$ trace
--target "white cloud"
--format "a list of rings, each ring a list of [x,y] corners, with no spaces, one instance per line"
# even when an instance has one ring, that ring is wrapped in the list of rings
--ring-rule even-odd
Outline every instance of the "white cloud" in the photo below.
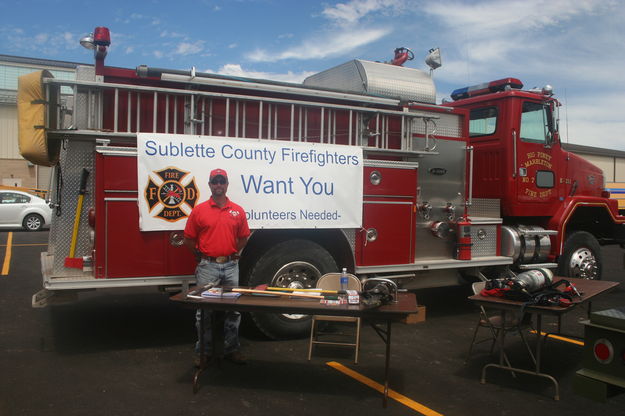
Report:
[[[199,40],[193,43],[185,42],[179,43],[173,53],[179,55],[187,55],[199,53],[203,50],[204,40]]]
[[[386,28],[356,29],[342,32],[328,33],[319,38],[310,38],[304,41],[300,44],[289,48],[283,51],[273,52],[259,49],[251,53],[248,57],[250,60],[258,62],[273,62],[286,59],[297,59],[301,60],[312,59],[321,59],[332,56],[338,56],[349,52],[359,47],[375,41],[390,33],[390,29]]]
[[[588,0],[575,2],[560,0],[542,0],[510,1],[505,3],[505,8],[500,1],[489,0],[476,3],[449,2],[441,4],[434,1],[423,6],[423,11],[433,16],[447,27],[440,33],[448,47],[442,52],[446,55],[445,66],[437,73],[449,82],[475,83],[510,75],[533,79],[537,82],[559,84],[576,84],[582,89],[587,86],[606,87],[615,73],[619,73],[625,65],[625,53],[622,46],[623,32],[621,21],[625,14],[613,1]]]
[[[326,7],[322,12],[324,16],[337,23],[343,25],[350,25],[356,23],[368,14],[375,12],[393,11],[403,8],[404,1],[400,0],[352,0],[345,3],[339,3],[333,6]]]
[[[160,18],[139,13],[131,13],[131,14],[122,18],[118,17],[114,19],[117,22],[128,24],[134,21],[144,21],[149,22],[150,25],[155,26],[162,24]]]
[[[14,53],[40,55],[51,57],[58,56],[62,51],[78,49],[80,35],[65,31],[41,33],[37,33],[30,35],[26,35],[27,32],[20,28],[16,28],[9,26],[5,26],[0,29],[0,43],[4,46],[6,50]]]
[[[625,142],[623,136],[625,129],[625,119],[622,111],[624,100],[619,94],[609,94],[593,93],[570,97],[570,91],[566,91],[567,97],[565,102],[565,91],[560,91],[559,98],[564,101],[564,106],[560,111],[560,129],[562,133],[562,140],[566,141],[567,135],[570,142],[598,147],[625,150]]]
[[[34,36],[34,41],[37,43],[45,43],[48,41],[49,35],[44,33],[40,34],[38,34]]]
[[[218,71],[207,70],[206,72],[216,73],[216,74],[251,78],[272,80],[276,81],[300,83],[307,77],[313,74],[313,72],[303,71],[305,72],[296,73],[289,71],[286,73],[277,73],[247,70],[243,69],[240,64],[225,64]]]
[[[519,32],[551,26],[568,20],[575,16],[587,14],[610,5],[613,1],[591,0],[578,0],[574,2],[567,0],[516,0],[510,1],[491,0],[475,3],[469,3],[457,1],[451,2],[432,1],[423,6],[423,12],[435,16],[451,27],[461,27],[463,32],[480,37],[487,37],[492,31],[505,32]]]
[[[561,140],[565,142],[601,148],[620,150],[625,151],[625,140],[623,140],[623,131],[625,131],[625,121],[621,121],[601,122],[585,120],[577,120],[569,116],[568,130],[564,123],[561,126]]]
[[[307,60],[312,59],[321,59],[348,54],[358,47],[369,44],[378,40],[392,32],[392,28],[388,26],[383,27],[378,23],[373,18],[403,11],[407,0],[352,0],[347,2],[325,7],[320,14],[328,21],[327,27],[310,35],[294,46],[279,50],[258,49],[249,54],[248,59],[257,62],[274,62],[287,59]],[[295,36],[291,33],[286,33],[278,36],[279,40],[291,39]],[[362,20],[370,15],[373,21],[363,24]]]
[[[184,38],[187,36],[186,35],[179,33],[165,30],[160,33],[160,37],[163,38]]]

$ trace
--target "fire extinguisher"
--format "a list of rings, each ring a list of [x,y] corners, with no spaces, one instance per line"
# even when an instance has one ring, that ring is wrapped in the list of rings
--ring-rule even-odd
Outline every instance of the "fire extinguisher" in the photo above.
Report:
[[[465,218],[460,217],[457,223],[457,231],[456,254],[456,260],[471,260],[471,248],[472,244],[471,235],[471,223]]]

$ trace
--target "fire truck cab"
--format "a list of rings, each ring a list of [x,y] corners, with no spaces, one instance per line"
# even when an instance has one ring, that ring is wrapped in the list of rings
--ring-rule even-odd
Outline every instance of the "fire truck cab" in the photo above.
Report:
[[[518,264],[537,256],[549,261],[558,261],[557,271],[560,275],[590,278],[601,278],[601,262],[600,244],[624,244],[623,216],[619,215],[617,201],[609,198],[602,171],[587,161],[562,149],[558,125],[559,102],[553,97],[553,90],[549,85],[541,89],[522,90],[523,84],[518,79],[505,78],[499,80],[455,90],[451,95],[454,102],[443,104],[470,110],[469,143],[475,148],[474,179],[474,196],[478,198],[498,198],[501,202],[501,214],[504,221],[502,236],[505,253],[513,256]],[[528,232],[533,233],[542,230],[557,231],[550,235],[550,242],[544,237],[533,241],[523,238]]]

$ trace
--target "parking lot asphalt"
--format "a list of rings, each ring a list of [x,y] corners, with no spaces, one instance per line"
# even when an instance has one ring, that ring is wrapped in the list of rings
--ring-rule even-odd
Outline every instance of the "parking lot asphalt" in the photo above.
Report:
[[[477,346],[472,359],[465,363],[468,348],[478,316],[477,309],[467,301],[469,285],[416,291],[419,302],[427,307],[427,322],[411,325],[393,325],[390,389],[404,397],[403,402],[391,399],[387,408],[383,410],[381,395],[369,386],[336,370],[326,363],[334,361],[378,383],[382,383],[384,372],[384,344],[370,327],[363,327],[360,363],[354,366],[351,351],[336,349],[320,349],[307,361],[308,340],[271,341],[264,338],[245,321],[241,331],[243,348],[250,361],[243,367],[227,362],[202,374],[200,392],[192,394],[194,325],[193,312],[172,303],[166,295],[153,289],[131,289],[90,292],[81,296],[78,302],[41,309],[31,308],[31,296],[41,288],[39,253],[46,250],[47,232],[28,233],[15,230],[12,234],[11,258],[0,281],[0,416],[29,415],[251,415],[459,415],[625,415],[625,394],[614,395],[605,403],[598,403],[574,394],[571,383],[575,373],[581,366],[582,346],[550,339],[544,348],[543,369],[561,381],[560,401],[553,401],[553,387],[548,381],[523,375],[513,378],[507,371],[489,371],[487,384],[480,384],[481,367],[492,360],[487,343]],[[618,281],[622,286],[592,302],[594,311],[625,305],[625,291],[622,250],[617,247],[603,247],[606,264],[603,279]],[[565,316],[564,332],[582,336],[584,312],[580,307]],[[513,364],[528,365],[529,361],[520,342],[512,335],[508,353]],[[8,231],[0,233],[0,262],[5,261]],[[556,324],[548,319],[548,327]]]

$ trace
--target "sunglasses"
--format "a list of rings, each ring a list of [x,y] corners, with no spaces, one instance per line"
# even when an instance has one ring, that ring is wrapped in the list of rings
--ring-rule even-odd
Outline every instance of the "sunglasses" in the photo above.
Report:
[[[210,184],[214,185],[218,185],[219,184],[224,185],[228,183],[226,179],[224,178],[215,178],[210,181]]]

